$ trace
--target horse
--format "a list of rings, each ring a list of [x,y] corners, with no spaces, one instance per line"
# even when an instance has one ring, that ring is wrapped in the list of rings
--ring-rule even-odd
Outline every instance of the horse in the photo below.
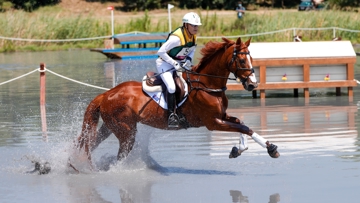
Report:
[[[271,157],[276,158],[280,156],[277,150],[277,146],[266,140],[252,130],[237,118],[230,115],[226,112],[228,105],[228,100],[225,94],[227,81],[231,72],[236,79],[240,81],[246,90],[251,91],[257,87],[257,83],[252,63],[253,60],[248,49],[250,45],[251,38],[244,43],[239,36],[236,42],[223,37],[221,41],[209,41],[201,50],[202,57],[197,65],[192,66],[191,70],[185,70],[181,73],[187,84],[188,90],[186,101],[176,109],[183,117],[186,121],[186,125],[181,125],[176,129],[169,129],[167,121],[167,110],[160,107],[152,98],[145,94],[140,81],[129,81],[121,83],[115,87],[95,97],[89,104],[84,114],[84,118],[81,132],[75,141],[75,147],[80,150],[84,150],[86,156],[91,166],[91,153],[98,145],[113,133],[119,141],[119,148],[117,156],[118,161],[124,159],[133,148],[137,131],[137,123],[141,123],[158,129],[173,130],[202,127],[206,127],[210,131],[225,131],[239,133],[243,142],[241,150],[234,147],[228,158],[235,158],[247,149],[246,142],[246,135],[250,136],[255,141],[266,149]],[[101,115],[103,123],[97,131],[97,126]]]

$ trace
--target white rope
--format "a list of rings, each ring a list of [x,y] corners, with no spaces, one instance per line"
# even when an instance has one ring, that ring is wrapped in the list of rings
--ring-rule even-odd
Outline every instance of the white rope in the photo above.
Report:
[[[359,33],[360,31],[360,30],[353,30],[341,28],[337,28],[336,26],[336,29],[344,31],[353,32]]]
[[[21,78],[31,74],[39,70],[40,69],[36,69],[32,71],[23,75],[17,77],[4,82],[0,83],[0,86],[4,84],[6,84],[10,82],[14,81]]]
[[[330,29],[335,30],[339,30],[348,32],[352,32],[359,33],[360,31],[360,30],[352,30],[344,28],[334,27],[326,27],[322,28],[290,28],[279,30],[260,33],[230,36],[199,36],[196,38],[201,39],[213,39],[225,37],[228,38],[249,37],[256,36],[273,34],[283,32],[295,30],[328,30]],[[34,42],[65,42],[78,41],[93,40],[106,38],[110,38],[113,36],[104,36],[88,38],[70,39],[48,39],[50,40],[44,39],[31,39],[15,38],[0,36],[0,39],[9,40],[25,41]],[[137,31],[132,31],[134,32],[130,32],[121,34],[117,34],[116,36],[120,36],[130,34],[152,34],[150,33],[143,32]]]
[[[0,83],[0,86],[16,80],[31,74],[37,71],[39,72],[43,72],[47,71],[55,75],[68,80],[73,82],[87,86],[104,90],[109,90],[109,88],[106,88],[92,85],[75,80],[61,75],[45,68],[46,69],[42,70],[39,68],[25,74],[9,80],[4,82]]]
[[[353,80],[357,82],[357,84],[360,84],[360,81],[359,81],[355,79]]]
[[[229,38],[248,37],[273,34],[277,33],[290,31],[295,30],[340,30],[350,32],[356,32],[356,33],[360,32],[360,30],[353,30],[341,28],[335,27],[326,27],[322,28],[290,28],[274,31],[265,32],[261,33],[251,34],[240,35],[232,36],[199,36],[196,38],[201,39],[209,39],[220,38],[224,37]]]
[[[218,38],[227,37],[225,38],[230,38],[247,37],[256,36],[272,34],[276,33],[285,32],[293,29],[291,28],[287,29],[286,29],[275,31],[266,32],[262,33],[250,34],[241,35],[231,36],[213,36],[215,37],[209,36],[199,36],[196,38],[201,39],[205,39]]]
[[[43,39],[30,39],[16,38],[6,37],[0,36],[0,39],[8,40],[19,41],[37,42],[65,42],[80,41],[93,40],[106,38],[110,38],[112,36],[105,36],[97,37],[87,38],[69,39],[55,39],[51,40]]]
[[[49,72],[57,76],[73,82],[87,86],[100,89],[105,90],[109,90],[109,88],[106,88],[92,85],[78,81],[67,77],[61,75],[50,70],[46,70]]]

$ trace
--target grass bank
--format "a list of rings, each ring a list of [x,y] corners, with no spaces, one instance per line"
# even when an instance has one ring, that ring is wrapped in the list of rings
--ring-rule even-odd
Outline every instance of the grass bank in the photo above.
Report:
[[[279,11],[247,12],[244,18],[239,20],[235,17],[235,13],[230,15],[225,15],[220,11],[197,11],[201,16],[203,25],[200,30],[199,36],[229,36],[261,33],[290,28],[305,28],[338,27],[354,30],[360,30],[360,15],[357,13],[336,11],[301,12],[284,10]],[[45,7],[33,13],[28,13],[20,11],[9,11],[4,13],[0,13],[0,36],[5,37],[27,39],[45,39],[49,40],[56,39],[74,39],[104,36],[110,35],[111,31],[111,24],[109,18],[96,16],[95,14],[71,14],[63,15],[63,11],[58,7]],[[132,17],[131,15],[126,17],[119,15],[115,17],[115,33],[123,33],[132,31],[157,32],[165,32],[169,31],[167,14],[157,18],[152,12],[145,12]],[[103,39],[95,40],[75,42],[36,42],[16,40],[10,40],[0,39],[0,52],[21,51],[58,50],[77,48],[86,48],[103,47]],[[315,30],[311,31],[300,31],[296,34],[302,35],[304,41],[317,40],[331,40],[333,35],[333,30]],[[291,41],[293,36],[293,31],[256,36],[252,37],[253,42]],[[360,33],[343,31],[337,31],[336,35],[341,36],[343,40],[349,40],[353,43],[360,43]],[[172,17],[172,22],[173,28],[181,24],[181,17]],[[199,44],[205,43],[211,39],[200,39]],[[166,14],[166,9],[162,12]]]

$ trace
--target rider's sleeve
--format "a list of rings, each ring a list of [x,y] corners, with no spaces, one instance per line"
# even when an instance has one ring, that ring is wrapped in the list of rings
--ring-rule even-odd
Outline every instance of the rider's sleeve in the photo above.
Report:
[[[176,61],[169,56],[167,52],[173,48],[179,46],[180,46],[181,42],[180,43],[180,38],[176,36],[172,35],[171,35],[167,41],[161,46],[157,53],[164,61],[172,65],[176,62]]]
[[[193,58],[195,53],[196,48],[192,50],[188,55],[188,57],[192,58],[191,59],[191,62]]]

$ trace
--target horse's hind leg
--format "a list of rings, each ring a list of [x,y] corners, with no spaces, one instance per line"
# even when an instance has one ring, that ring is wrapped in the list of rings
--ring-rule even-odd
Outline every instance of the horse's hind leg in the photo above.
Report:
[[[96,146],[97,136],[97,126],[100,116],[100,104],[102,100],[102,95],[99,95],[89,104],[85,112],[84,117],[81,134],[80,135],[77,139],[76,147],[79,149],[84,149],[84,151],[90,163],[91,163],[91,151],[94,147],[92,146]]]
[[[94,140],[94,142],[91,146],[90,152],[91,151],[92,151],[96,149],[102,141],[103,141],[109,137],[112,133],[110,129],[105,126],[107,125],[103,124],[102,125],[98,131],[97,132],[96,140]]]
[[[117,157],[118,160],[120,160],[127,157],[130,152],[133,148],[135,141],[135,137],[137,132],[136,125],[136,123],[134,126],[130,127],[126,126],[128,127],[123,128],[123,130],[116,132],[114,132],[115,136],[118,138],[119,142],[119,149]]]

